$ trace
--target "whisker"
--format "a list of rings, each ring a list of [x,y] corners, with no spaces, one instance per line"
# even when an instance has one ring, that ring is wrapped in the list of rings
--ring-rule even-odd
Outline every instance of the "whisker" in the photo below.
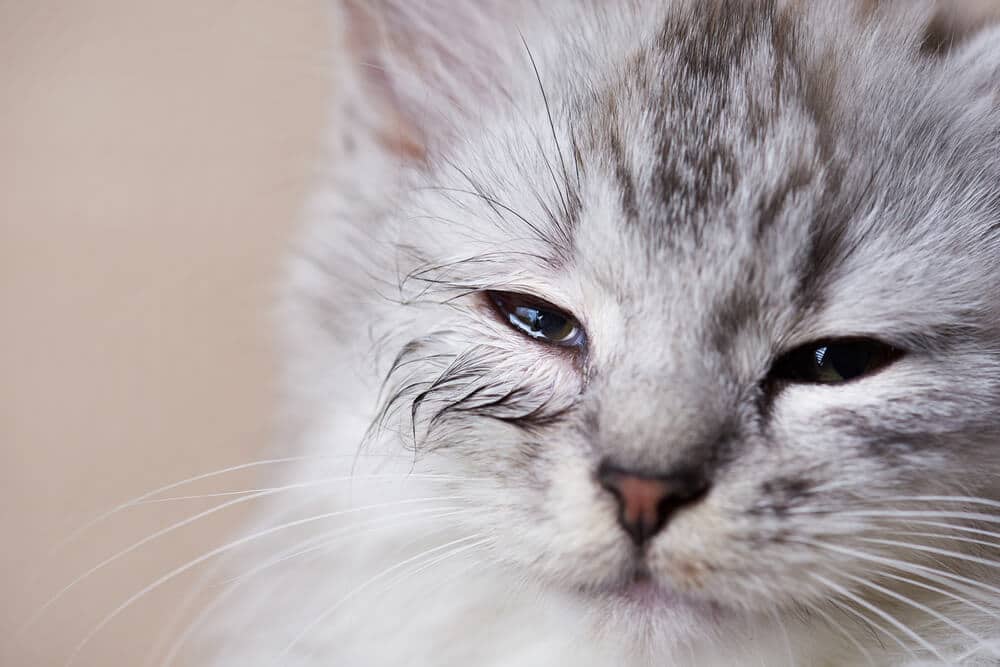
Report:
[[[160,667],[169,667],[174,661],[186,645],[187,641],[215,609],[219,607],[228,597],[238,590],[239,584],[231,584],[210,602],[202,608],[194,618],[172,642],[160,662]]]
[[[328,548],[340,538],[352,536],[394,527],[402,520],[408,519],[415,515],[437,512],[445,508],[432,508],[400,513],[387,517],[380,517],[352,525],[349,529],[328,532],[298,542],[291,547],[282,551],[273,558],[243,574],[219,583],[226,588],[201,610],[169,647],[160,663],[160,667],[168,667],[177,657],[189,638],[212,612],[251,578],[260,572],[287,560],[305,555],[312,547],[316,549]],[[430,517],[436,520],[462,513],[447,511]],[[279,578],[288,576],[288,571]],[[315,547],[318,542],[323,542]]]
[[[361,481],[380,481],[405,483],[408,479],[415,479],[441,481],[460,481],[464,482],[481,481],[488,481],[490,478],[460,476],[445,474],[421,474],[406,472],[404,473],[388,473],[365,475],[347,475],[342,477],[328,478],[317,480],[317,486],[327,482],[346,481],[354,482]],[[222,492],[150,499],[134,504],[138,506],[150,504],[235,496],[277,490],[285,490],[287,487],[263,487]]]
[[[119,512],[134,506],[148,499],[181,486],[231,473],[263,466],[312,460],[321,460],[343,458],[337,455],[305,455],[258,460],[203,473],[159,487],[116,506],[98,515],[85,523],[55,545],[50,551],[48,557],[53,556],[87,531]]]
[[[962,561],[971,562],[993,568],[1000,568],[1000,562],[974,556],[951,550],[943,549],[915,543],[893,540],[888,540],[876,538],[862,538],[857,539],[865,542],[890,546],[903,547],[914,550],[957,559]]]
[[[996,548],[1000,548],[1000,543],[990,541],[964,537],[942,533],[935,533],[915,531],[886,531],[881,534],[889,535],[904,536],[923,537],[935,539],[949,540],[978,545]]]
[[[916,657],[912,651],[906,645],[896,634],[874,620],[855,609],[845,604],[833,599],[828,599],[829,603],[835,606],[843,612],[848,613],[856,617],[865,627],[870,629],[875,638],[879,643],[883,650],[887,650],[883,642],[879,633],[886,635],[902,647],[908,653],[912,656]]]
[[[195,602],[203,593],[212,577],[225,561],[221,559],[203,572],[197,582],[189,588],[182,601],[173,608],[169,619],[160,628],[155,640],[149,648],[143,662],[143,667],[151,667],[157,656],[186,616],[188,612]]]
[[[906,523],[921,525],[950,529],[954,531],[980,535],[1000,539],[1000,532],[992,531],[960,525],[956,525],[940,522],[915,520],[911,520]]]
[[[49,608],[80,583],[95,573],[154,540],[230,507],[259,498],[294,489],[314,487],[334,481],[351,478],[350,477],[315,480],[270,488],[231,500],[193,515],[160,530],[136,542],[114,555],[107,558],[75,578],[46,601],[17,631],[17,635],[21,636],[44,615]]]
[[[137,502],[132,506],[141,506],[155,504],[175,502],[190,500],[196,500],[237,496],[268,490],[267,488],[256,488],[254,489],[248,489],[223,492],[177,496],[171,496],[164,498],[156,498]]]
[[[897,496],[886,498],[881,498],[871,501],[883,507],[884,503],[893,502],[929,502],[937,504],[943,502],[953,502],[974,505],[980,505],[1000,509],[1000,501],[991,499],[973,496],[926,495],[913,495],[911,496]]]
[[[874,574],[879,577],[894,579],[903,583],[919,587],[949,598],[966,605],[980,612],[996,619],[1000,621],[1000,614],[959,595],[953,592],[926,583],[915,579],[898,575],[883,571],[879,571]]]
[[[955,630],[980,643],[984,641],[981,637],[977,636],[965,627],[957,623],[943,614],[925,605],[897,592],[868,580],[843,572],[838,572],[839,576],[847,578],[895,599],[937,619]]]
[[[910,628],[890,614],[851,592],[847,589],[821,575],[814,573],[808,573],[815,579],[837,593],[842,597],[878,616],[899,630],[921,647],[943,663],[947,662],[937,649]],[[905,643],[900,641],[901,647],[915,658],[920,659]]]
[[[1000,516],[981,513],[967,512],[903,510],[885,511],[872,511],[862,510],[860,511],[853,511],[839,512],[837,516],[857,518],[911,518],[915,519],[932,518],[950,518],[996,524],[1000,524]]]
[[[115,618],[143,596],[203,562],[252,541],[279,531],[324,519],[356,513],[362,511],[419,502],[462,499],[455,495],[435,498],[413,499],[365,506],[325,513],[292,521],[262,530],[211,550],[181,566],[170,571],[128,598],[100,621],[75,647],[66,663],[66,667],[72,665],[84,647],[105,627]]]
[[[449,554],[454,555],[487,543],[494,538],[489,537],[482,539],[482,533],[460,538],[427,550],[397,563],[368,579],[342,597],[338,602],[326,609],[312,621],[305,626],[283,649],[276,658],[276,663],[280,663],[303,638],[331,614],[335,612],[341,605],[348,601],[371,585],[400,568],[440,550],[449,548],[459,544],[479,539],[480,540],[454,550]]]
[[[388,527],[395,527],[402,520],[425,514],[430,514],[430,518],[436,519],[443,518],[464,514],[474,514],[478,509],[456,506],[450,507],[426,509],[379,518],[343,529],[326,532],[297,544],[292,550],[283,552],[273,558],[241,575],[222,581],[220,585],[242,582],[265,570],[287,561],[315,551],[325,549],[335,542],[334,538],[351,536],[373,532]],[[371,526],[375,523],[389,522],[387,526]]]
[[[232,554],[226,554],[210,567],[206,571],[199,579],[197,585],[193,587],[190,595],[175,611],[170,621],[160,632],[156,642],[149,650],[144,665],[150,667],[156,656],[161,653],[161,648],[169,639],[174,629],[178,625],[188,609],[207,587],[210,580]],[[297,511],[307,503],[292,502],[289,511]],[[216,596],[208,607],[212,607],[220,596]],[[203,610],[198,614],[197,619],[207,615]],[[185,628],[185,632],[191,627],[189,623]]]
[[[967,585],[971,590],[982,589],[996,596],[1000,596],[1000,589],[980,581],[950,572],[929,566],[876,555],[865,551],[843,547],[813,540],[796,539],[797,542],[811,546],[841,553],[857,559],[865,560],[882,564],[898,570],[921,576],[941,584],[954,586],[955,581]]]
[[[397,582],[407,578],[413,577],[429,569],[440,562],[449,558],[453,555],[450,551],[442,555],[440,555],[418,566],[416,569],[399,573],[396,577],[384,583],[383,589],[391,589]],[[452,573],[455,578],[459,578],[460,574],[465,572],[467,568],[464,568]]]
[[[876,667],[876,664],[871,654],[864,645],[845,628],[842,624],[837,621],[829,614],[822,609],[820,605],[806,602],[807,607],[819,615],[826,621],[828,625],[836,630],[858,649],[858,650],[867,660],[872,667]]]
[[[972,647],[955,658],[955,664],[961,664],[973,656],[979,653],[985,649],[990,652],[990,657],[996,658],[996,657],[1000,656],[1000,642],[994,641],[981,643],[980,645]]]

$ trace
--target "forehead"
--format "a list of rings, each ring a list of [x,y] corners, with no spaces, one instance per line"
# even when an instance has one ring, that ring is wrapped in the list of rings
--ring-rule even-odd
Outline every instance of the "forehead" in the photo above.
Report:
[[[684,326],[712,339],[717,332],[753,328],[773,341],[798,327],[800,336],[907,334],[944,327],[961,317],[956,295],[971,288],[971,281],[954,279],[977,261],[957,248],[976,246],[983,232],[964,211],[963,193],[983,177],[981,166],[943,159],[971,141],[951,102],[933,99],[926,61],[898,65],[906,45],[894,44],[897,54],[851,53],[844,47],[817,48],[818,38],[802,16],[767,3],[746,3],[738,9],[708,2],[691,4],[683,15],[669,13],[649,38],[603,76],[569,95],[566,131],[582,172],[580,215],[571,221],[578,271],[635,314],[667,313],[658,320],[667,330],[680,325],[670,312],[687,314]],[[926,303],[939,303],[938,312],[929,312]]]
[[[669,15],[659,30],[596,86],[576,98],[576,108],[569,114],[576,158],[582,161],[587,176],[581,216],[574,226],[575,251],[586,260],[591,279],[633,309],[680,309],[703,315],[697,322],[737,329],[769,305],[810,301],[809,288],[816,280],[816,229],[842,180],[830,145],[827,110],[809,82],[815,74],[795,51],[793,20],[760,3],[746,5],[744,17],[716,16],[713,3],[703,3],[705,9],[679,19]]]
[[[602,66],[560,77],[544,76],[560,69],[542,64],[542,75],[517,97],[517,110],[466,143],[442,169],[451,186],[450,203],[461,211],[431,209],[439,219],[490,219],[489,223],[461,237],[481,239],[468,254],[489,252],[491,261],[477,264],[564,306],[589,312],[613,310],[656,336],[684,333],[730,342],[733,333],[753,329],[774,340],[801,322],[812,323],[802,336],[876,334],[901,321],[914,330],[956,320],[954,292],[968,287],[939,278],[968,268],[968,258],[956,251],[976,232],[947,212],[967,186],[954,184],[984,179],[981,166],[943,168],[927,156],[942,149],[929,129],[957,123],[934,101],[911,93],[928,87],[917,68],[880,70],[875,54],[815,49],[817,38],[797,16],[764,3],[686,3],[684,14],[667,12],[632,45]],[[873,103],[873,90],[889,101]]]

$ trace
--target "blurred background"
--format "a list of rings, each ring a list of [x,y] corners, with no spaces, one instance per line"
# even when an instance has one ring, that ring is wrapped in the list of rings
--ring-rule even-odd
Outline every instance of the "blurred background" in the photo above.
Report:
[[[161,575],[223,541],[250,502],[153,541],[83,579],[25,628],[35,611],[76,576],[155,531],[220,501],[181,500],[147,504],[120,512],[52,553],[57,546],[92,517],[166,483],[266,456],[273,412],[269,309],[282,252],[297,221],[314,174],[327,95],[329,28],[321,0],[0,0],[0,536],[0,666],[62,666],[80,641],[117,605]],[[197,575],[152,591],[101,629],[76,657],[76,666],[143,665],[153,647],[165,652],[174,609]],[[191,494],[237,489],[254,482],[252,472],[173,492]]]

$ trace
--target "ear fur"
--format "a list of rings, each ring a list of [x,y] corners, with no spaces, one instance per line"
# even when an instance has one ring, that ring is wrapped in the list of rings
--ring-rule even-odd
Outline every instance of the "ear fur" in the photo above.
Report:
[[[374,126],[378,140],[389,152],[408,160],[421,161],[434,144],[451,139],[490,97],[504,92],[504,77],[512,56],[511,44],[516,43],[518,18],[527,3],[519,0],[340,0],[339,15],[345,46],[351,60],[348,66],[357,83],[355,104],[364,107]]]
[[[955,53],[951,55],[949,64],[955,76],[960,77],[967,83],[974,100],[987,103],[1000,112],[1000,25],[993,25],[980,31],[961,46],[956,48]]]
[[[1000,23],[1000,4],[994,0],[940,0],[936,4],[936,10],[924,33],[922,49],[925,53],[940,54],[948,52],[962,45],[990,24]]]

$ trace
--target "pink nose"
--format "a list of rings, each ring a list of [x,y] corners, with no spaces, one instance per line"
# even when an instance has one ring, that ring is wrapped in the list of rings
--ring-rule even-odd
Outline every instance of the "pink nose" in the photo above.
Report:
[[[618,504],[618,522],[637,546],[641,546],[660,531],[672,515],[679,509],[701,498],[707,490],[708,484],[704,477],[689,471],[655,476],[623,470],[605,462],[599,469],[597,477],[599,484],[614,496]]]

